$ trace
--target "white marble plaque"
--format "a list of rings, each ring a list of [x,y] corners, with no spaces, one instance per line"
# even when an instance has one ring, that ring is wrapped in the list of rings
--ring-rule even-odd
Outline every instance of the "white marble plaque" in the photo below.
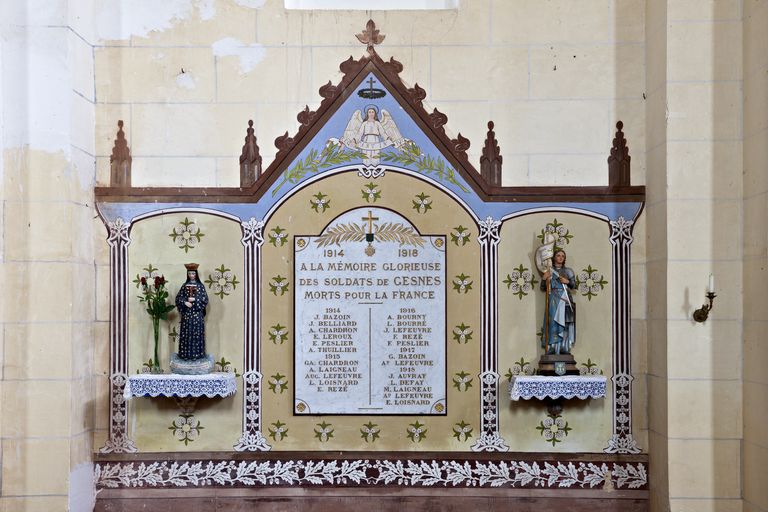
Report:
[[[445,319],[446,295],[445,236],[422,235],[404,218],[392,211],[375,208],[362,208],[348,212],[333,220],[319,236],[296,236],[294,240],[295,260],[295,329],[296,336],[294,388],[295,414],[377,414],[446,415],[446,323]]]

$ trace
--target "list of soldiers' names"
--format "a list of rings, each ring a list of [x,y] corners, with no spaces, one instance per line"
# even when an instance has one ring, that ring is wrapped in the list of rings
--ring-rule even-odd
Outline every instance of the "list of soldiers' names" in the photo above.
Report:
[[[321,243],[320,237],[296,237],[295,242],[295,413],[303,414],[445,414],[446,379],[445,374],[445,240],[443,236],[419,236],[409,245],[377,240],[341,242],[330,247]],[[369,217],[384,222],[404,224],[402,218],[389,211],[376,210],[376,217],[366,209]],[[351,219],[360,217],[361,210],[346,213]],[[370,232],[377,227],[369,221]]]

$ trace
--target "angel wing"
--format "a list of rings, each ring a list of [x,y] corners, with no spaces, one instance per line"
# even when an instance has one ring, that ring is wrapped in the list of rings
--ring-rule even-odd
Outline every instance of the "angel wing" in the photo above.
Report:
[[[392,143],[395,147],[399,147],[407,141],[403,138],[392,117],[387,110],[383,109],[381,111],[382,118],[381,125],[386,135],[386,139]]]
[[[344,134],[341,139],[340,142],[344,145],[351,148],[356,148],[358,140],[356,140],[361,126],[363,122],[363,119],[361,110],[356,110],[350,119],[345,129]]]

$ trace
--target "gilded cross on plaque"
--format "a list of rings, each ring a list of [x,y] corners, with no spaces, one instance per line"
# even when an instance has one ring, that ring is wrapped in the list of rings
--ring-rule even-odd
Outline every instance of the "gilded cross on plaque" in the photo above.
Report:
[[[368,229],[366,235],[366,241],[369,243],[365,250],[366,255],[371,256],[375,253],[375,250],[371,243],[374,241],[373,222],[380,219],[377,217],[373,217],[371,209],[370,211],[369,209],[367,217],[363,217],[361,220],[368,222]]]

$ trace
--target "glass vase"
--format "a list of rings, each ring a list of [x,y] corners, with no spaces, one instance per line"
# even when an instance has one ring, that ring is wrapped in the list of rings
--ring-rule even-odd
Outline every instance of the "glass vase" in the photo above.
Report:
[[[159,364],[159,327],[160,319],[153,317],[152,320],[153,325],[154,345],[154,354],[152,362],[151,373],[155,374],[164,373]]]

